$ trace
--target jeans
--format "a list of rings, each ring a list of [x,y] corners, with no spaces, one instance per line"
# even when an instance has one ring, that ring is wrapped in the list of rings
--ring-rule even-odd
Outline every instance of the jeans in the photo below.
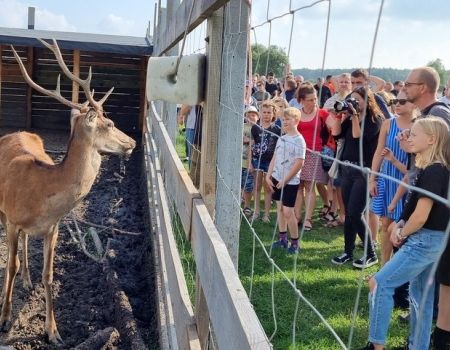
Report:
[[[340,173],[342,195],[345,206],[345,214],[346,214],[344,226],[345,253],[352,257],[355,246],[355,240],[357,234],[364,243],[366,239],[365,235],[366,227],[361,218],[366,207],[366,201],[367,181],[363,174],[360,170],[344,166],[341,166]],[[372,256],[375,254],[373,248],[370,232],[368,232],[367,238],[368,242],[367,247],[367,256]]]
[[[369,341],[378,344],[384,344],[387,334],[393,306],[393,295],[396,288],[409,281],[410,285],[410,310],[411,314],[410,325],[409,349],[420,350],[425,350],[429,348],[430,336],[432,323],[434,291],[435,285],[433,281],[434,276],[430,276],[433,264],[438,260],[445,234],[441,231],[435,231],[422,228],[417,233],[410,235],[398,252],[374,276],[376,287],[369,295],[370,326],[369,331]]]
[[[194,141],[195,133],[195,129],[186,128],[185,131],[185,141],[186,151],[186,155],[189,159],[189,166],[191,166],[192,154],[192,150]]]

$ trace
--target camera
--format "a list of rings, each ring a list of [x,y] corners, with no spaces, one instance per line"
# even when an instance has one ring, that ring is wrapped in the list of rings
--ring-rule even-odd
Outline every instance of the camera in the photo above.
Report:
[[[346,100],[342,101],[336,101],[334,105],[334,110],[339,113],[339,112],[348,111],[351,113],[349,107],[349,105],[352,105],[354,109],[358,112],[359,112],[359,105],[358,101],[354,98],[347,98]]]

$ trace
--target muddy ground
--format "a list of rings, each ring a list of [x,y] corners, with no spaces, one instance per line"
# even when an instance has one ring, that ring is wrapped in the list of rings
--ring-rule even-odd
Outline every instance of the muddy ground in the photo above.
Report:
[[[53,290],[55,315],[59,332],[65,343],[62,349],[158,349],[157,318],[153,276],[153,260],[149,238],[150,232],[147,215],[146,194],[142,177],[142,152],[138,145],[129,161],[124,162],[115,156],[104,156],[100,173],[90,193],[74,211],[80,230],[85,233],[94,227],[84,221],[108,228],[95,227],[103,249],[110,245],[103,262],[96,262],[84,254],[79,244],[71,237],[68,227],[75,232],[75,226],[71,215],[66,216],[60,225],[60,232],[56,250]],[[42,240],[31,237],[29,241],[29,258],[33,290],[27,291],[23,288],[20,276],[16,278],[13,299],[13,322],[9,333],[0,333],[0,345],[7,345],[15,349],[55,349],[47,341],[44,329],[45,315],[45,300],[43,287],[41,283],[42,260]],[[51,150],[51,156],[59,162],[64,156],[68,138],[67,134],[37,132],[44,140],[46,149]],[[0,280],[3,281],[6,253],[5,234],[0,224]],[[89,233],[85,238],[88,252],[100,257]],[[129,232],[122,233],[111,228]]]

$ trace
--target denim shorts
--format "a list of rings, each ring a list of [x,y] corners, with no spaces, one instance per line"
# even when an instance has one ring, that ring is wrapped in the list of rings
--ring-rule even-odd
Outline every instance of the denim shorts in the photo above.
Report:
[[[242,189],[246,192],[253,192],[254,184],[254,177],[252,172],[249,172],[247,168],[242,168],[241,177],[241,189]]]
[[[257,171],[262,171],[266,173],[268,172],[269,164],[270,166],[270,161],[266,161],[262,159],[261,160],[258,158],[252,158],[252,164],[253,168]]]

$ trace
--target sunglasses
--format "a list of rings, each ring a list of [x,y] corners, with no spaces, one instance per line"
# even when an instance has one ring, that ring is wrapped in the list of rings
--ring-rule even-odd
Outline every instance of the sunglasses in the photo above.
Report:
[[[394,99],[390,101],[390,105],[396,105],[398,102],[400,105],[404,105],[409,101],[405,99]]]

